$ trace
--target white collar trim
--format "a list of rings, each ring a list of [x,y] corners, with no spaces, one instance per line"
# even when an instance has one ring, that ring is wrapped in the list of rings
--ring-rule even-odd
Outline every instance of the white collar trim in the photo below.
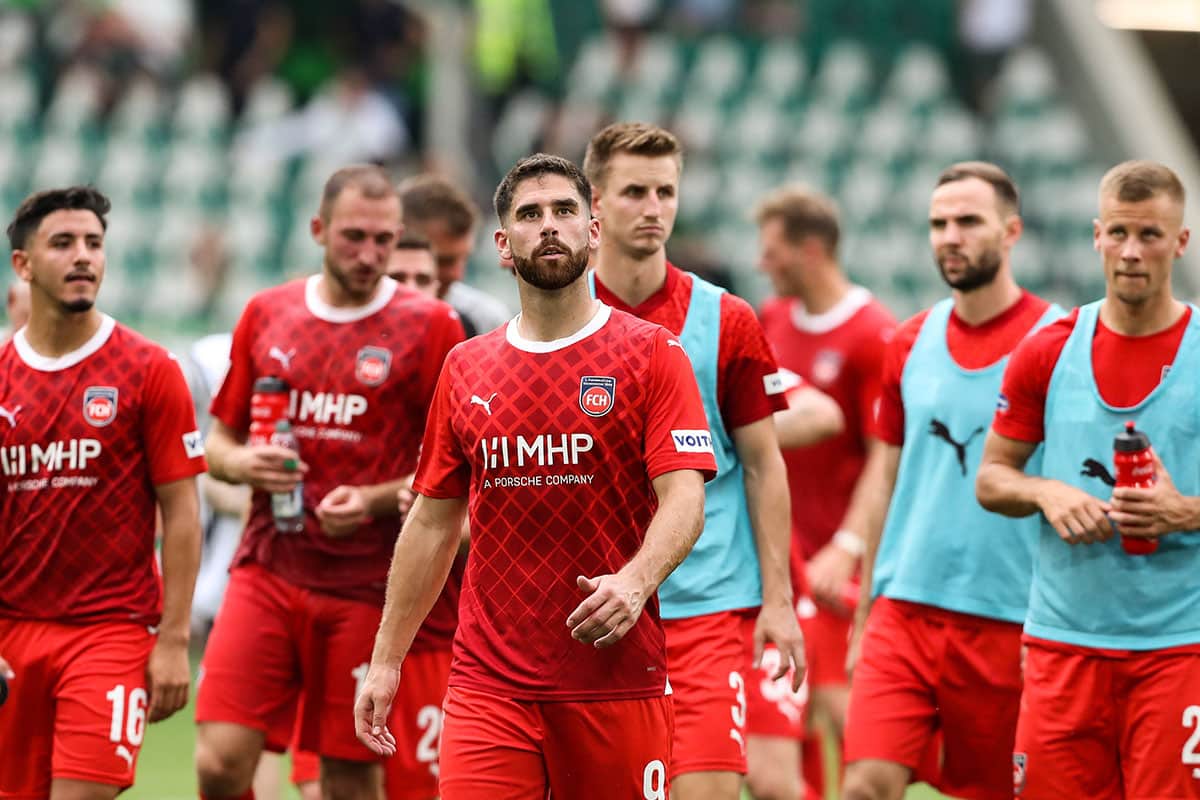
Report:
[[[27,326],[20,329],[13,337],[14,346],[21,360],[30,368],[43,372],[57,372],[73,367],[98,351],[108,340],[115,329],[115,320],[107,314],[101,314],[101,323],[97,331],[81,346],[72,352],[56,357],[48,357],[37,353],[29,343],[26,336]]]
[[[814,334],[822,334],[827,333],[841,326],[872,300],[872,294],[865,288],[857,285],[852,287],[842,299],[832,308],[820,314],[809,314],[797,300],[792,303],[791,319],[795,327],[803,331]]]
[[[506,330],[506,338],[509,344],[519,350],[530,353],[544,354],[564,349],[586,338],[600,330],[611,318],[612,307],[600,302],[599,307],[590,320],[581,328],[569,336],[549,341],[537,341],[526,339],[520,335],[518,327],[521,316],[520,313],[508,323]]]
[[[384,308],[394,296],[397,285],[395,281],[385,276],[381,279],[374,296],[366,305],[350,307],[335,307],[328,304],[319,297],[319,286],[324,277],[321,273],[307,278],[305,289],[305,303],[308,310],[319,319],[333,323],[349,323],[359,321],[372,315]]]

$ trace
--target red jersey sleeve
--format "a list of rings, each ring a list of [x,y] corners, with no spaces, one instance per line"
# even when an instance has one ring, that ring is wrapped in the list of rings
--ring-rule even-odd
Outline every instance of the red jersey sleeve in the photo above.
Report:
[[[466,338],[460,315],[450,305],[439,301],[439,308],[431,320],[425,347],[425,352],[429,355],[422,364],[420,385],[417,389],[420,393],[419,400],[422,408],[429,408],[435,392],[441,370],[447,356],[454,347]]]
[[[745,300],[726,292],[721,298],[721,337],[719,345],[717,391],[720,410],[727,432],[751,424],[787,408],[786,390],[777,374],[779,369],[775,357],[760,323],[751,306]]]
[[[244,433],[249,429],[250,402],[254,378],[251,354],[257,306],[253,298],[243,312],[234,329],[232,338],[229,370],[210,407],[210,414],[233,430]]]
[[[648,475],[652,479],[671,471],[683,469],[694,469],[702,472],[706,482],[716,476],[716,465],[709,428],[699,390],[690,361],[679,342],[665,329],[660,329],[655,340],[655,348],[650,368],[644,443],[644,457]]]
[[[1077,309],[1067,317],[1048,325],[1022,341],[1013,352],[1005,371],[992,429],[998,434],[1011,439],[1032,443],[1041,442],[1044,438],[1044,414],[1049,384],[1057,361],[1074,327],[1078,314]]]
[[[470,478],[470,463],[453,428],[451,396],[452,392],[453,355],[446,358],[436,385],[425,430],[420,457],[414,480],[414,488],[418,493],[435,498],[446,498],[465,497],[469,494]]]
[[[878,392],[878,403],[871,428],[873,435],[890,445],[903,446],[905,417],[901,389],[901,382],[905,364],[929,311],[924,310],[900,325],[884,347]]]
[[[198,430],[192,398],[179,363],[163,350],[149,364],[144,390],[142,435],[152,484],[158,486],[206,472],[207,466],[203,454],[203,440]]]

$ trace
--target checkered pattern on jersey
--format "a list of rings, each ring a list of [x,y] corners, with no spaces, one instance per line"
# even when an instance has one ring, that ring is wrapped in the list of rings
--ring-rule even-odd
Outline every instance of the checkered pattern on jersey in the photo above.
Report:
[[[675,397],[672,409],[651,395],[668,358],[655,360],[655,346],[667,351],[665,330],[615,311],[608,323],[594,334],[556,352],[536,354],[519,350],[507,342],[504,329],[471,340],[451,353],[433,419],[448,415],[454,441],[437,441],[433,446],[452,449],[470,465],[472,549],[461,604],[452,683],[521,698],[570,699],[653,696],[664,691],[664,641],[654,598],[633,630],[616,647],[600,650],[572,639],[565,619],[586,595],[576,587],[577,575],[592,577],[617,571],[637,552],[657,504],[646,464],[667,448],[676,456],[669,435],[655,434],[654,416],[683,414],[691,427],[704,427],[702,406]],[[591,416],[581,408],[581,380],[586,376],[615,379],[611,409],[603,416]],[[424,465],[418,475],[418,488],[437,497],[436,477]],[[527,457],[521,467],[519,436],[527,443],[540,441],[544,458]],[[572,438],[590,435],[591,449],[569,464]],[[687,377],[687,358],[680,354],[674,368]],[[711,463],[708,456],[694,456],[695,468]],[[504,466],[502,439],[509,441],[508,466]],[[548,456],[548,444],[569,449]]]
[[[414,471],[436,377],[447,350],[463,336],[452,309],[413,292],[397,291],[387,306],[358,321],[335,323],[315,317],[306,305],[304,279],[267,290],[252,298],[234,332],[230,371],[213,403],[213,413],[234,430],[247,430],[253,381],[262,375],[285,378],[292,392],[291,420],[307,470],[304,479],[305,530],[282,535],[275,530],[268,493],[254,491],[247,528],[234,563],[258,562],[296,586],[381,605],[387,571],[399,526],[398,517],[388,516],[360,526],[351,536],[333,539],[321,532],[314,508],[335,487],[373,485],[399,478]]]
[[[59,371],[42,372],[25,365],[11,342],[0,349],[0,405],[15,418],[0,420],[4,488],[0,492],[0,616],[74,622],[112,620],[156,624],[160,614],[160,585],[154,554],[156,498],[152,478],[174,480],[204,471],[203,458],[187,459],[182,437],[196,428],[190,397],[180,370],[161,347],[118,325],[106,344],[79,364]],[[107,424],[97,425],[85,418],[85,395],[92,386],[117,389],[114,411]],[[154,368],[174,376],[173,395],[148,407],[147,384]],[[171,464],[152,463],[150,452],[157,449]],[[34,456],[53,449],[50,465]]]

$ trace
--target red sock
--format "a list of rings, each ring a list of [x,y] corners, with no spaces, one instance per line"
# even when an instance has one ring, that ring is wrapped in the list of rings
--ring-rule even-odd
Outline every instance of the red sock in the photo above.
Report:
[[[806,785],[806,800],[822,800],[825,796],[825,768],[822,735],[816,732],[809,732],[802,741],[802,748],[803,777]]]
[[[251,788],[244,793],[235,797],[218,797],[207,795],[203,793],[199,793],[200,800],[255,800],[255,795],[253,789]]]

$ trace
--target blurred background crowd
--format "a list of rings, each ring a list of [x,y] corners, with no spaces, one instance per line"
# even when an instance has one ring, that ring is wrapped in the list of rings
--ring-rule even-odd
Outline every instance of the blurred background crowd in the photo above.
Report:
[[[1007,167],[1022,188],[1026,233],[1014,259],[1018,278],[1035,291],[1070,305],[1097,296],[1104,283],[1090,249],[1095,186],[1103,169],[1122,158],[1149,155],[1195,178],[1200,85],[1187,77],[1200,53],[1200,35],[1178,31],[1129,33],[1121,17],[1130,7],[1179,6],[1200,20],[1200,3],[1123,3],[1107,0],[445,0],[8,0],[0,4],[0,204],[5,216],[34,188],[92,181],[115,201],[107,247],[110,269],[100,302],[108,312],[169,342],[229,328],[252,291],[319,266],[307,227],[325,177],[339,164],[368,160],[388,164],[398,179],[426,170],[445,173],[487,209],[496,180],[516,158],[540,148],[578,159],[589,136],[608,121],[636,119],[665,124],[688,146],[677,231],[668,249],[673,260],[716,279],[757,303],[767,286],[754,268],[757,238],[750,213],[759,196],[785,181],[800,181],[829,193],[840,202],[846,234],[842,259],[849,272],[902,317],[945,293],[928,251],[925,216],[929,193],[939,169],[956,160],[985,157]],[[471,282],[507,301],[515,295],[507,274],[497,269],[486,215],[470,263]]]

